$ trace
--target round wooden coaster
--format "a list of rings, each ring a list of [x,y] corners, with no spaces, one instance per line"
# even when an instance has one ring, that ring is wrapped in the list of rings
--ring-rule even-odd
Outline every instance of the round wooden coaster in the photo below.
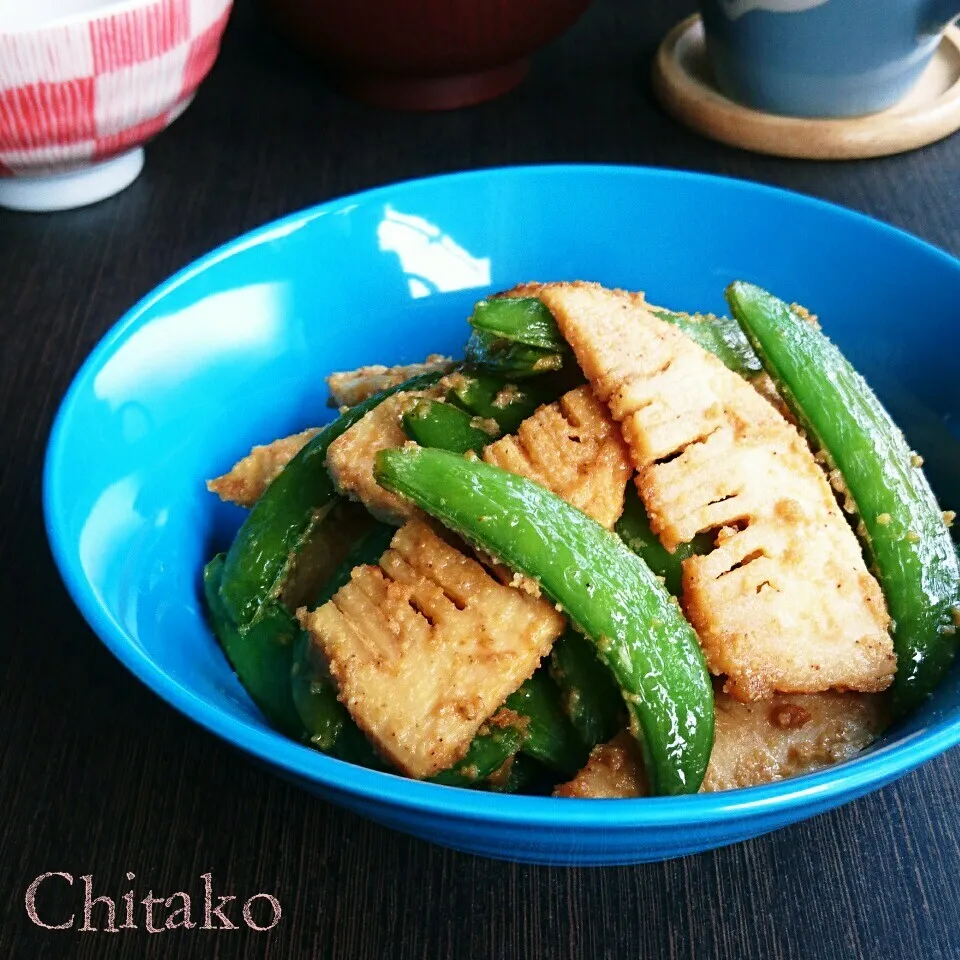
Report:
[[[900,153],[935,142],[960,129],[960,28],[948,27],[929,66],[914,89],[895,106],[878,113],[854,118],[832,119],[806,119],[769,114],[739,105],[716,90],[706,56],[704,29],[699,15],[693,15],[675,26],[660,45],[653,67],[654,90],[663,107],[678,120],[709,138],[744,149],[784,157],[824,160],[859,159]]]

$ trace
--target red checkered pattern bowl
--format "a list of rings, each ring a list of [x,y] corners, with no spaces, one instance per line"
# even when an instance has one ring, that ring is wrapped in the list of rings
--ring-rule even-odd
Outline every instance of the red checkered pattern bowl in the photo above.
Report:
[[[142,167],[142,154],[135,149],[169,125],[187,106],[215,60],[233,0],[31,0],[14,0],[0,16],[0,178],[0,204],[32,187],[84,182],[102,181],[96,197],[80,189],[80,203],[100,199],[115,178],[103,171],[125,169],[128,183]],[[32,208],[54,209],[58,205],[49,203]],[[55,14],[43,19],[43,7]]]

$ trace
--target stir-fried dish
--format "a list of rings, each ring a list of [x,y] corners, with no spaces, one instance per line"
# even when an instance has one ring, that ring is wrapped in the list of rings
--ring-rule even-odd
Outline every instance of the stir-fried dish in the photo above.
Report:
[[[525,285],[476,303],[462,361],[434,355],[407,367],[368,366],[328,378],[337,419],[256,448],[208,488],[249,511],[229,550],[206,565],[204,583],[211,624],[237,676],[271,724],[294,739],[346,761],[455,787],[588,798],[670,795],[754,786],[849,760],[930,695],[954,660],[960,616],[960,573],[950,514],[938,505],[915,454],[878,400],[809,314],[745,282],[726,291],[733,318],[680,314],[649,304],[642,295],[576,282]]]

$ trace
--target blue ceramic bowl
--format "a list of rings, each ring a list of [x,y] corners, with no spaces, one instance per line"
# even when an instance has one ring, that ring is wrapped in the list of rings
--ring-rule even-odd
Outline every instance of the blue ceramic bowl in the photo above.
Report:
[[[90,625],[133,674],[184,714],[308,790],[383,823],[439,843],[500,858],[559,864],[614,864],[666,858],[727,844],[812,816],[875,789],[960,741],[960,670],[954,673],[925,708],[855,762],[786,782],[716,795],[613,801],[497,796],[417,782],[348,765],[283,738],[269,728],[236,681],[205,622],[199,594],[201,564],[229,542],[243,515],[205,492],[203,479],[220,473],[253,445],[328,418],[324,374],[373,361],[412,362],[435,350],[457,355],[466,339],[465,318],[480,295],[529,279],[586,279],[647,291],[651,300],[682,309],[723,311],[723,287],[736,277],[755,281],[818,312],[828,332],[872,380],[924,457],[943,501],[960,502],[960,399],[954,379],[960,263],[924,243],[861,216],[807,198],[746,183],[678,172],[608,167],[551,167],[481,171],[390,186],[316,207],[255,231],[204,257],[149,295],[111,330],[84,365],[64,400],[50,439],[43,484],[47,530],[63,579]]]

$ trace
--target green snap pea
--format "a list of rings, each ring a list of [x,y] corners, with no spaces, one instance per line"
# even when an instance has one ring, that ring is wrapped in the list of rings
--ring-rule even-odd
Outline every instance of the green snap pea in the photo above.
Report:
[[[476,370],[496,374],[508,379],[523,379],[559,370],[564,366],[565,352],[556,350],[548,350],[505,339],[478,329],[473,329],[465,349],[465,359],[468,366]]]
[[[599,658],[612,673],[626,702],[631,729],[643,749],[654,792],[667,795],[697,792],[707,768],[713,739],[713,690],[696,634],[657,577],[615,535],[538,484],[479,461],[471,461],[446,451],[411,448],[379,452],[375,474],[379,483],[408,498],[450,528],[513,569],[539,581],[543,594],[563,608],[577,628],[596,645]]]
[[[549,309],[537,298],[498,297],[488,300],[479,300],[469,321],[473,328],[506,340],[550,351],[564,351],[567,346]]]
[[[505,706],[526,719],[526,737],[521,748],[522,752],[564,775],[573,775],[586,764],[589,751],[563,710],[560,691],[551,678],[546,668],[541,667],[517,690],[505,699]]]
[[[306,731],[309,743],[322,752],[332,752],[346,722],[351,722],[347,710],[338,700],[336,691],[330,679],[326,663],[311,643],[309,633],[301,629],[294,643],[292,668],[288,680],[295,708]]]
[[[682,562],[692,556],[709,553],[714,547],[711,537],[706,534],[699,534],[691,542],[679,545],[673,554],[669,553],[651,529],[648,514],[634,486],[630,484],[626,490],[624,510],[615,526],[615,531],[627,546],[643,560],[657,576],[663,577],[667,590],[676,597],[681,594]]]
[[[454,786],[473,786],[483,782],[500,769],[524,744],[527,734],[523,723],[508,722],[501,725],[488,724],[489,729],[484,730],[473,739],[465,756],[452,767],[436,774],[430,778],[430,782]]]
[[[828,466],[839,471],[862,521],[859,530],[883,590],[893,622],[893,641],[899,664],[891,689],[893,711],[900,716],[921,704],[944,677],[956,654],[960,613],[960,570],[946,521],[921,467],[921,462],[870,387],[825,335],[782,301],[754,285],[738,282],[728,287],[727,298],[736,317],[790,409],[828,458]]]
[[[528,380],[519,385],[489,374],[461,372],[450,378],[452,383],[446,399],[474,416],[496,422],[503,434],[514,433],[522,422],[530,416],[542,405],[556,399],[557,392],[542,388],[542,380]]]
[[[412,379],[373,396],[348,410],[327,426],[294,457],[253,506],[236,536],[226,556],[220,590],[223,605],[233,622],[244,628],[265,614],[269,603],[280,595],[294,573],[300,554],[326,519],[338,497],[324,463],[331,443],[386,398],[396,392],[420,389],[433,385],[443,376],[443,372],[433,372]]]
[[[661,308],[651,308],[654,315],[678,328],[704,349],[718,357],[727,367],[745,378],[750,379],[763,370],[760,361],[737,322],[733,318],[708,315],[678,313]]]
[[[609,669],[599,661],[594,645],[575,630],[569,628],[562,637],[556,641],[551,651],[550,674],[562,694],[563,709],[587,748],[591,748],[612,738],[624,725],[625,704]]]
[[[329,753],[338,759],[361,766],[382,771],[388,771],[392,769],[376,751],[365,735],[354,722],[351,717],[350,722],[345,722],[332,748]]]
[[[472,451],[479,454],[484,447],[495,440],[496,436],[476,424],[476,418],[453,404],[441,402],[421,397],[402,418],[405,431],[410,438],[424,447],[438,447],[462,454]]]
[[[289,680],[291,649],[298,628],[296,622],[287,610],[274,603],[257,624],[246,631],[238,630],[223,605],[219,593],[224,564],[224,553],[214,557],[204,568],[203,579],[204,594],[211,626],[229,662],[254,702],[271,724],[288,736],[299,740],[303,735],[303,727],[291,697]]]
[[[498,793],[540,793],[549,794],[553,787],[556,777],[540,763],[529,756],[518,752],[486,781],[480,785],[480,789]]]
[[[566,774],[574,773],[586,760],[586,754],[575,730],[563,712],[559,690],[544,670],[539,670],[507,699],[505,705],[524,719],[525,737],[522,748],[525,753]],[[471,437],[470,432],[483,433],[472,426],[469,414],[449,404],[430,401],[417,401],[424,406],[419,415],[415,407],[403,421],[408,434],[422,446],[441,449],[462,455],[470,450],[477,453],[492,439],[486,434],[482,440]],[[483,747],[484,737],[475,738],[470,753],[495,754],[495,746]],[[472,775],[478,764],[469,762],[464,766]],[[455,767],[451,775],[463,779]]]

